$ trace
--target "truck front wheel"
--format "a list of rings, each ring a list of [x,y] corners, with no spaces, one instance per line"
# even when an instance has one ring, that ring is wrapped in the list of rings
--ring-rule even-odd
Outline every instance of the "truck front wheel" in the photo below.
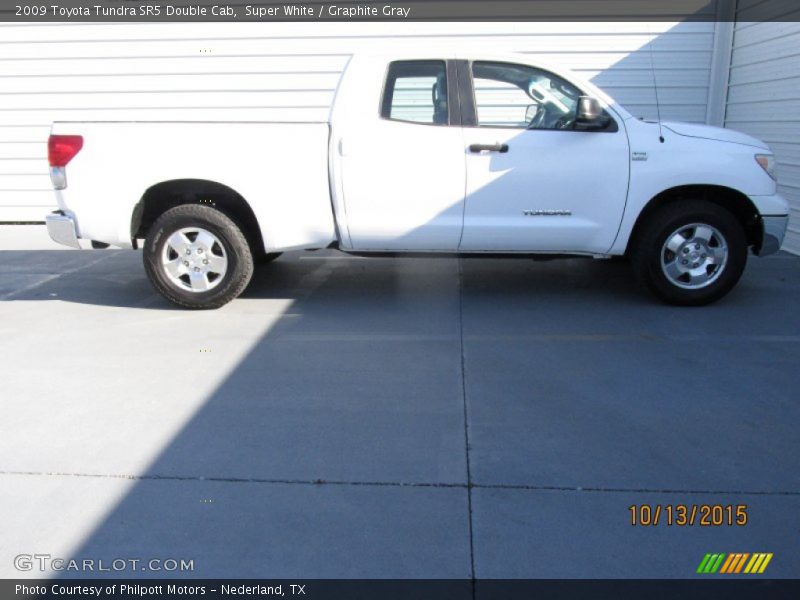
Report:
[[[744,229],[733,215],[716,204],[701,200],[685,200],[668,204],[656,210],[642,226],[635,239],[631,255],[631,261],[635,272],[640,281],[663,300],[671,304],[689,306],[705,305],[720,299],[734,287],[743,273],[747,258],[747,243]]]
[[[218,308],[238,297],[248,284],[253,274],[253,260],[247,240],[238,226],[222,212],[208,206],[189,204],[178,206],[167,211],[158,218],[147,234],[144,250],[144,266],[151,283],[160,294],[172,303],[184,308],[197,309]]]

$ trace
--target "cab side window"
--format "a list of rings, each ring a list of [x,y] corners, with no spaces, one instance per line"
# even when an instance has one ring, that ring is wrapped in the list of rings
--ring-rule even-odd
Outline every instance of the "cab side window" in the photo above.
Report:
[[[574,116],[581,91],[557,75],[528,66],[508,63],[473,62],[472,70],[478,126],[529,129],[560,129]]]
[[[385,85],[381,108],[381,116],[385,119],[433,125],[449,125],[447,77],[445,61],[398,61],[390,64]]]

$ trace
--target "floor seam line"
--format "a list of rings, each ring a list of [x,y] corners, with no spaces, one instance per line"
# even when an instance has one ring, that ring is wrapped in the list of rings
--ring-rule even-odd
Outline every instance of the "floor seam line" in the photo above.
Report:
[[[475,586],[476,575],[475,570],[472,494],[472,487],[469,426],[469,417],[466,388],[464,334],[463,305],[463,259],[458,257],[458,301],[460,356],[460,368],[464,426],[466,469],[467,480],[466,484],[468,516],[468,527],[469,543],[472,599],[475,600],[476,593]]]
[[[546,491],[605,493],[639,493],[662,494],[727,495],[788,496],[800,496],[800,491],[787,490],[783,491],[749,490],[704,490],[657,488],[612,488],[564,486],[540,486],[517,484],[497,484],[429,482],[375,481],[360,481],[313,479],[307,480],[295,479],[230,477],[163,475],[136,475],[114,474],[26,471],[0,471],[0,476],[65,477],[107,479],[121,479],[135,481],[185,481],[225,483],[250,483],[317,486],[388,487],[405,488],[480,489],[495,490]]]

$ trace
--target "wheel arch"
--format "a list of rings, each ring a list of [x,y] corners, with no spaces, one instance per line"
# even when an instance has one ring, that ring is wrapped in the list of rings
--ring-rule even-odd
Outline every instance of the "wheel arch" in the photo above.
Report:
[[[166,211],[177,206],[188,204],[198,204],[212,207],[226,215],[240,227],[254,253],[264,251],[264,242],[256,215],[244,197],[228,186],[212,180],[198,179],[176,179],[157,183],[147,189],[135,206],[131,217],[130,232],[132,240],[144,238],[157,218]]]
[[[677,186],[663,191],[650,199],[638,216],[634,225],[626,247],[626,256],[635,245],[637,235],[641,232],[642,226],[658,209],[672,202],[683,200],[705,200],[717,205],[732,214],[743,227],[747,241],[748,246],[759,248],[762,242],[762,230],[759,226],[760,218],[758,210],[748,196],[741,192],[732,188],[716,185],[697,184]]]

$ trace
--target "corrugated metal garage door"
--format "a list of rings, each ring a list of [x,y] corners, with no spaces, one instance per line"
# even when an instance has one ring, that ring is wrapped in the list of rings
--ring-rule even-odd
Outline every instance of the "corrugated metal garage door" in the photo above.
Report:
[[[714,34],[714,23],[382,23],[96,24],[0,25],[0,221],[39,220],[53,208],[45,158],[48,129],[52,120],[325,120],[339,74],[351,52],[396,42],[434,49],[439,45],[468,47],[472,50],[524,52],[573,69],[604,88],[637,115],[654,119],[653,69],[655,65],[663,118],[705,122]]]
[[[776,154],[779,190],[791,203],[790,227],[783,249],[800,255],[800,22],[765,22],[761,23],[739,22],[735,26],[725,123],[727,127],[748,133],[767,142]],[[740,2],[739,19],[747,19],[747,7],[753,2]]]

